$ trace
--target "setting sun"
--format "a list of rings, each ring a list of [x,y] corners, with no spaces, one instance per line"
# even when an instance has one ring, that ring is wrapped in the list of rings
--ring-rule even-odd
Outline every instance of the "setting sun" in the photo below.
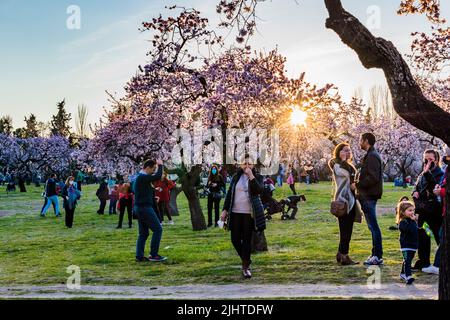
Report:
[[[304,126],[306,127],[306,122],[308,115],[307,113],[303,111],[298,109],[294,109],[292,112],[291,117],[291,122],[293,125]]]

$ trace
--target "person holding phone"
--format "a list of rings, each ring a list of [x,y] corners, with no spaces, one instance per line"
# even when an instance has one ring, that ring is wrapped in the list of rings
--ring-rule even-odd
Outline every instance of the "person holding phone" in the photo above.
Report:
[[[252,277],[251,268],[251,258],[252,240],[253,232],[262,232],[266,227],[266,222],[263,205],[260,196],[263,191],[263,178],[255,169],[253,163],[247,155],[237,172],[233,177],[226,196],[221,219],[222,221],[226,222],[227,227],[231,232],[231,239],[234,247],[242,262],[242,271],[243,277],[248,279]]]
[[[156,202],[154,189],[152,184],[156,181],[161,180],[163,172],[163,162],[160,160],[148,160],[144,162],[142,169],[134,181],[132,186],[132,190],[134,194],[134,211],[138,218],[139,230],[139,234],[136,246],[136,262],[144,262],[148,261],[153,262],[161,262],[167,260],[167,258],[159,255],[160,244],[163,231],[160,220],[158,216],[157,202]],[[146,242],[149,236],[149,228],[153,233],[150,248],[150,256],[146,257],[144,253]]]
[[[356,169],[353,164],[352,152],[349,144],[345,143],[341,143],[336,146],[333,152],[333,158],[328,162],[329,167],[332,172],[335,188],[333,197],[333,201],[340,201],[346,203],[347,214],[339,218],[338,217],[340,239],[338,251],[336,258],[339,265],[343,266],[359,264],[359,262],[353,261],[349,256],[349,251],[350,243],[353,231],[354,221],[361,222],[361,218],[362,214],[358,205],[355,193],[356,189],[355,177]]]
[[[66,227],[70,229],[73,227],[73,223],[75,210],[77,203],[81,196],[81,192],[77,188],[73,176],[68,177],[64,186],[62,190],[61,195],[63,199],[63,204],[65,211],[65,223]]]
[[[445,220],[446,210],[446,197],[448,185],[447,184],[447,178],[449,169],[450,159],[450,148],[447,148],[443,156],[442,162],[444,166],[443,165],[443,169],[445,173],[441,183],[434,188],[434,193],[437,197],[441,199],[442,207],[442,216]],[[437,250],[435,255],[435,259],[433,264],[427,268],[423,268],[422,271],[426,273],[435,274],[438,276],[441,262],[441,246],[439,246]],[[443,241],[444,224],[442,224],[439,233],[440,239],[440,243],[444,242]]]
[[[431,241],[424,228],[425,222],[429,226],[437,244],[439,247],[440,241],[439,233],[442,223],[442,204],[439,197],[434,193],[436,185],[440,184],[444,176],[444,172],[440,166],[440,156],[437,150],[429,149],[424,152],[423,161],[423,170],[418,178],[412,194],[416,209],[416,213],[419,215],[418,222],[419,231],[418,236],[419,240],[418,251],[418,259],[412,269],[420,270],[426,272],[431,265],[430,261]]]

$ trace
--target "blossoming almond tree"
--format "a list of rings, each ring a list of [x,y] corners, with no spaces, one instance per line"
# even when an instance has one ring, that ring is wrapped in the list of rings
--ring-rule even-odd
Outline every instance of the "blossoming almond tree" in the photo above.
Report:
[[[80,155],[80,160],[85,161],[102,173],[112,172],[131,173],[146,158],[158,156],[170,161],[170,151],[177,142],[172,135],[177,129],[183,129],[193,134],[195,125],[200,122],[206,129],[219,128],[223,130],[233,127],[244,128],[248,126],[263,127],[273,121],[286,99],[286,93],[282,90],[289,81],[284,74],[284,59],[274,51],[267,55],[253,56],[244,50],[230,50],[208,57],[194,57],[187,48],[189,42],[199,43],[205,41],[208,47],[217,43],[220,39],[206,29],[207,21],[199,16],[198,11],[183,9],[178,17],[164,19],[160,17],[144,24],[144,29],[156,31],[149,56],[152,58],[126,86],[127,94],[123,103],[107,116],[107,123],[97,129],[96,135]],[[190,165],[186,164],[174,171],[180,175],[183,190],[189,201],[193,230],[204,230],[206,225],[195,189],[195,184],[202,169],[202,164]]]
[[[54,136],[47,138],[40,137],[36,138],[28,138],[24,139],[2,134],[0,137],[0,162],[1,166],[6,167],[9,173],[18,179],[20,191],[26,192],[25,180],[35,175],[44,175],[52,173],[56,173],[60,176],[69,174],[71,160],[71,150],[68,139],[58,136]]]

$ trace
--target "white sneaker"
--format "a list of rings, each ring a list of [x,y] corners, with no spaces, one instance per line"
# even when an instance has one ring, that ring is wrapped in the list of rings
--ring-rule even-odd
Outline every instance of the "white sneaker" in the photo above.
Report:
[[[174,225],[174,221],[172,220],[171,220],[167,223],[170,225]]]
[[[384,263],[383,259],[380,259],[376,256],[372,256],[368,258],[364,263],[364,265],[383,265]]]
[[[431,266],[422,269],[422,272],[430,274],[434,274],[438,275],[439,273],[439,268],[436,267],[432,265],[429,265]]]
[[[404,281],[407,281],[407,277],[406,274],[402,273],[400,275],[400,279]]]

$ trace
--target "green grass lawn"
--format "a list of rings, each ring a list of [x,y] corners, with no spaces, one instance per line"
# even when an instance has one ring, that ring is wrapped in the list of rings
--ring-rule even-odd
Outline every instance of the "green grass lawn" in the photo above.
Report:
[[[63,218],[55,219],[52,208],[46,218],[39,218],[39,211],[42,205],[41,189],[30,187],[27,194],[14,193],[7,195],[3,187],[0,194],[0,215],[7,215],[0,218],[0,286],[27,285],[46,285],[65,284],[68,276],[65,269],[72,264],[81,267],[82,284],[141,285],[220,284],[241,282],[240,263],[233,249],[227,232],[215,228],[200,232],[192,232],[187,202],[183,194],[179,198],[180,216],[175,218],[175,226],[165,226],[160,253],[169,257],[168,262],[163,264],[138,264],[134,262],[137,225],[130,229],[116,230],[118,216],[97,216],[98,202],[95,195],[96,186],[84,187],[82,198],[75,214],[74,229],[65,229]],[[335,259],[339,238],[337,221],[328,211],[331,194],[329,182],[310,186],[296,184],[298,190],[307,196],[308,202],[301,205],[296,221],[281,221],[278,214],[268,225],[266,233],[270,251],[253,256],[255,277],[250,283],[302,283],[365,284],[369,275],[363,265],[344,267],[337,266]],[[394,225],[394,206],[401,195],[408,195],[412,191],[394,187],[385,185],[384,196],[378,205],[379,221],[382,231],[386,265],[382,267],[382,282],[397,282],[402,260],[399,249],[398,232],[388,230],[389,226]],[[364,221],[355,225],[350,251],[352,258],[363,262],[371,253],[371,235]],[[438,277],[418,273],[417,283],[437,283]],[[290,194],[288,186],[276,190],[277,199]],[[202,203],[206,209],[206,202],[203,198]]]

